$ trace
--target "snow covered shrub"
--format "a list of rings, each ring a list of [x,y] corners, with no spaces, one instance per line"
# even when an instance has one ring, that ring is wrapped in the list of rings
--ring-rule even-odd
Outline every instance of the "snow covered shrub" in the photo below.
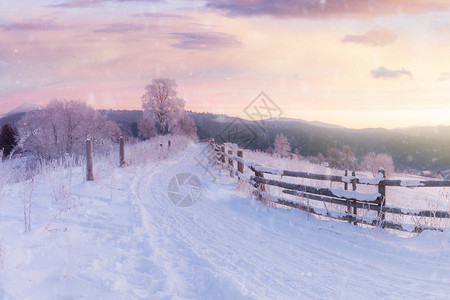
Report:
[[[24,165],[19,163],[20,157],[11,158],[13,157],[9,155],[9,158],[3,161],[2,158],[2,152],[0,149],[0,202],[3,197],[3,190],[11,183],[20,180],[24,177]]]
[[[32,195],[34,191],[35,183],[34,179],[30,179],[26,184],[26,186],[24,192],[23,206],[24,208],[24,222],[25,232],[30,232],[31,230],[31,220],[32,200]]]
[[[413,222],[416,228],[433,228],[444,229],[450,227],[450,218],[441,218],[437,216],[437,211],[446,211],[450,214],[450,197],[449,193],[445,190],[439,192],[438,197],[438,201],[432,201],[435,199],[427,199],[426,208],[423,209],[431,212],[431,216],[411,216]]]
[[[108,184],[112,185],[114,180],[114,169],[119,166],[119,151],[118,147],[110,148],[111,150],[98,153],[94,152],[94,172],[95,180],[100,183],[104,183],[108,182]],[[125,154],[126,152],[126,145],[125,147]]]
[[[356,163],[356,159],[351,147],[347,146],[343,146],[341,149],[335,148],[329,148],[328,151],[326,160],[329,164],[331,167],[343,170],[346,169],[353,170],[357,169],[358,165]]]
[[[169,158],[175,157],[188,146],[196,141],[191,139],[193,138],[182,135],[167,135],[163,136],[157,136],[145,141],[130,145],[125,148],[127,162],[132,166],[132,165],[143,167],[152,162]],[[170,146],[168,145],[170,140]]]
[[[369,152],[364,158],[362,165],[362,167],[369,171],[371,171],[374,177],[377,175],[379,169],[383,167],[386,172],[386,176],[388,176],[394,173],[394,165],[392,157],[386,154],[377,154],[373,152]]]
[[[278,134],[275,139],[274,142],[274,153],[281,157],[289,157],[291,153],[291,147],[287,137],[282,134]]]
[[[139,137],[143,139],[148,139],[157,135],[157,131],[155,126],[153,123],[146,119],[143,119],[138,122],[138,127]]]
[[[253,195],[254,187],[250,184],[247,182],[243,180],[240,180],[238,181],[237,190],[243,193],[246,197],[250,197]]]

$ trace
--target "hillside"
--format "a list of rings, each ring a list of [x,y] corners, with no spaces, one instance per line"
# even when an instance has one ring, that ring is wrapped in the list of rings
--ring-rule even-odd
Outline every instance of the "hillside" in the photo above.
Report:
[[[369,152],[385,153],[393,157],[396,169],[401,170],[411,168],[419,170],[431,170],[435,173],[450,169],[450,127],[441,126],[437,127],[417,127],[391,130],[381,129],[367,129],[355,130],[318,122],[307,122],[302,120],[282,118],[278,119],[266,120],[262,123],[208,113],[189,112],[197,126],[197,132],[200,139],[209,138],[214,138],[219,142],[234,142],[245,148],[256,149],[264,151],[272,146],[276,135],[281,133],[288,137],[292,150],[298,149],[299,154],[303,156],[316,156],[320,153],[326,154],[330,147],[340,148],[345,145],[349,145],[360,160]],[[100,110],[108,119],[116,121],[126,136],[138,137],[138,122],[142,117],[142,111],[110,110]],[[10,115],[0,119],[0,125],[10,122],[15,126],[23,113]]]
[[[236,190],[236,181],[225,172],[216,172],[216,181],[212,180],[194,158],[202,157],[203,145],[190,144],[184,150],[180,141],[174,141],[172,152],[157,152],[160,139],[128,147],[127,161],[132,164],[125,168],[117,168],[114,155],[96,159],[96,182],[85,182],[83,167],[75,164],[67,164],[68,168],[49,166],[35,179],[8,184],[1,194],[0,203],[0,299],[169,299],[325,299],[426,298],[445,299],[450,292],[450,232],[425,232],[418,236],[404,239],[378,229],[361,228],[349,224],[317,219],[298,210],[287,210],[264,206],[261,202],[253,200],[245,193]],[[177,206],[170,194],[173,178],[183,173],[190,173],[199,180],[200,190],[193,205],[185,207]],[[31,230],[24,233],[24,205],[31,205]],[[197,193],[182,184],[178,190],[181,195]]]
[[[273,145],[276,134],[281,133],[288,137],[292,150],[298,149],[301,156],[315,156],[319,153],[326,154],[330,147],[340,148],[345,145],[349,145],[360,159],[370,152],[386,153],[393,157],[396,168],[400,170],[407,168],[412,168],[420,170],[431,170],[436,171],[450,169],[450,129],[446,127],[441,128],[438,135],[414,135],[404,131],[380,129],[364,129],[358,130],[320,124],[310,123],[301,120],[287,119],[272,120],[261,123],[210,114],[199,114],[193,113],[192,116],[199,127],[199,138],[213,137],[220,142],[230,141],[235,142],[246,148],[264,150]],[[232,134],[228,134],[236,131],[241,133],[239,138]]]

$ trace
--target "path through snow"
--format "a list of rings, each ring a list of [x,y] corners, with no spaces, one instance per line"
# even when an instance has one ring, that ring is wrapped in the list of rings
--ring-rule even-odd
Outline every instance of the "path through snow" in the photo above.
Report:
[[[5,269],[0,271],[0,299],[47,299],[52,298],[123,299],[372,299],[376,297],[400,299],[446,298],[450,293],[450,230],[443,233],[425,232],[417,237],[406,239],[391,235],[380,229],[364,229],[344,223],[319,220],[300,211],[269,208],[236,192],[236,181],[223,172],[214,183],[193,158],[199,155],[202,145],[192,145],[179,155],[144,168],[116,168],[109,182],[83,182],[81,170],[70,188],[76,206],[62,213],[50,208],[56,204],[49,200],[52,183],[41,182],[35,192],[37,216],[33,220],[31,233],[23,233],[21,195],[23,184],[15,184],[9,192],[9,198],[0,202],[2,226],[0,230],[0,248],[4,250]],[[199,178],[204,188],[200,200],[191,207],[178,207],[170,201],[167,190],[170,181],[176,174],[190,172]]]

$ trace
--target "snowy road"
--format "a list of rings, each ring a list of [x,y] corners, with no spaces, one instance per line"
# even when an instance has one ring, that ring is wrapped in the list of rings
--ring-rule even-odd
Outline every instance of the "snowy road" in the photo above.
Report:
[[[142,168],[113,168],[107,172],[111,176],[89,183],[84,182],[82,169],[74,173],[69,195],[64,203],[71,209],[61,211],[56,208],[62,204],[51,199],[62,184],[46,177],[36,179],[39,183],[33,192],[36,205],[33,210],[32,232],[23,233],[23,184],[13,185],[1,202],[0,248],[3,252],[4,267],[0,269],[0,299],[217,299],[407,299],[446,299],[450,293],[450,230],[443,233],[425,232],[417,237],[406,239],[395,236],[378,229],[364,229],[344,223],[318,220],[298,210],[284,210],[267,207],[237,191],[235,181],[224,172],[214,182],[197,163],[194,157],[198,157],[202,149],[200,145],[192,145],[179,154]],[[181,207],[173,204],[168,195],[168,184],[176,174],[190,172],[200,179],[203,188],[200,200],[190,207]]]
[[[163,282],[161,296],[177,295],[182,298],[259,298],[281,299],[296,298],[360,298],[387,297],[402,298],[408,295],[415,298],[430,296],[443,297],[450,292],[450,272],[449,251],[437,251],[436,256],[412,251],[407,248],[410,241],[390,236],[381,231],[359,229],[346,224],[312,220],[308,222],[303,212],[279,210],[262,206],[259,202],[238,197],[234,183],[229,181],[226,175],[214,184],[191,157],[198,157],[199,147],[191,147],[175,162],[163,165],[137,178],[132,188],[140,210],[144,231],[148,233],[150,247],[153,251],[151,260],[160,268]],[[188,208],[179,207],[170,202],[167,193],[167,187],[171,178],[181,172],[192,172],[200,178],[205,189],[199,202]],[[430,239],[438,238],[431,233]]]

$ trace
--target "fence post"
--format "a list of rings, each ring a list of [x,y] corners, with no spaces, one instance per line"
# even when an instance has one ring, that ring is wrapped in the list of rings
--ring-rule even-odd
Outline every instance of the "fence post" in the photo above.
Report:
[[[263,200],[262,196],[260,192],[264,192],[266,190],[265,185],[260,183],[261,184],[257,184],[258,194],[258,200],[262,201]],[[259,177],[264,178],[264,174],[263,172],[255,171],[255,176]]]
[[[381,167],[378,171],[378,173],[381,173],[383,178],[379,183],[378,186],[378,192],[381,196],[380,203],[378,204],[379,206],[379,211],[378,216],[381,221],[384,221],[385,217],[385,215],[382,211],[382,208],[385,206],[386,202],[386,186],[384,185],[384,181],[386,177],[384,168],[383,170]]]
[[[123,167],[125,164],[125,141],[123,137],[121,136],[120,135],[119,142],[119,159],[120,167]]]
[[[348,184],[346,181],[344,184],[344,189],[347,190],[348,190]],[[347,177],[348,175],[348,169],[345,169],[345,171],[344,176]]]
[[[87,164],[86,171],[86,180],[89,181],[94,181],[93,168],[93,152],[92,141],[89,139],[87,139],[86,142],[86,160]]]
[[[238,172],[242,173],[243,175],[244,171],[244,167],[243,163],[238,161],[237,164]],[[243,158],[243,150],[239,149],[238,151],[237,149],[237,156],[241,158]]]
[[[225,163],[225,155],[222,154],[221,158],[221,162],[224,163]],[[221,146],[221,148],[220,148],[222,153],[225,153],[225,146]]]
[[[228,163],[233,169],[234,167],[234,163],[233,159],[229,158],[228,159]],[[228,150],[228,154],[231,155],[233,155],[233,150]],[[231,169],[230,171],[230,176],[233,177],[234,177],[233,171]]]
[[[353,175],[354,179],[352,179],[352,190],[355,191],[356,191],[357,186],[356,185],[356,172],[354,171],[352,171],[352,177]],[[357,208],[355,207],[353,207],[353,214],[355,215],[355,219],[357,216]],[[356,221],[352,224],[357,225],[357,221]],[[353,202],[356,203],[356,201]]]
[[[347,213],[350,214],[352,213],[352,208],[351,204],[352,202],[351,200],[347,200]],[[344,184],[344,189],[347,190],[348,190],[348,184],[346,181]],[[347,177],[348,175],[348,169],[345,169],[345,171],[344,176]],[[348,216],[349,218],[348,222],[351,223],[353,222],[350,219],[350,215]]]

